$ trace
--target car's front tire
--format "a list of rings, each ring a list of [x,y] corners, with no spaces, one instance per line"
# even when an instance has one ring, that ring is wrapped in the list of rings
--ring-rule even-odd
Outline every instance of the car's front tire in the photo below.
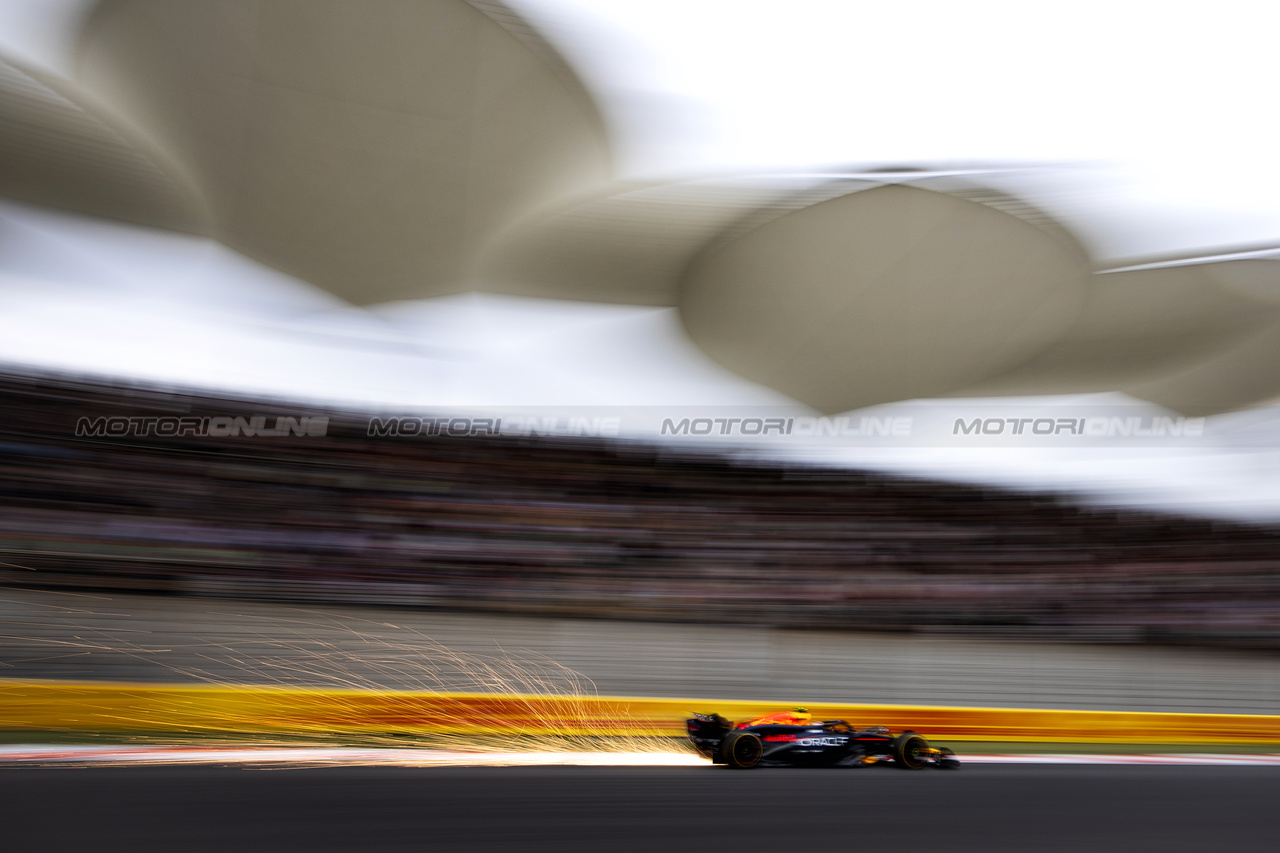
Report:
[[[926,752],[929,748],[927,740],[923,737],[913,732],[905,732],[894,741],[894,757],[895,765],[903,769],[917,770],[926,767],[929,763],[928,753]]]

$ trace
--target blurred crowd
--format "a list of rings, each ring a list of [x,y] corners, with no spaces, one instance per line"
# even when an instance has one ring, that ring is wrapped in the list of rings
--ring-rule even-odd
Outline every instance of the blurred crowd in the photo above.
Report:
[[[758,464],[666,446],[604,439],[487,437],[369,437],[367,415],[270,400],[231,399],[54,376],[0,375],[0,574],[7,584],[311,602],[335,602],[652,620],[742,623],[806,628],[934,631],[1097,642],[1154,642],[1280,647],[1280,529],[1079,506],[1056,498],[833,469]],[[75,436],[79,418],[115,416],[250,417],[263,414],[294,417],[329,416],[327,436]]]

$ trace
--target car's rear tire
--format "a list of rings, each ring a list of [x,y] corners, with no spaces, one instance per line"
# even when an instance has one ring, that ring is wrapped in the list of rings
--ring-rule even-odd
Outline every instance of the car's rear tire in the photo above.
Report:
[[[760,763],[763,753],[763,745],[759,736],[749,732],[732,732],[723,739],[721,746],[721,756],[725,764],[730,768],[743,769],[753,768]]]
[[[894,758],[896,766],[903,769],[919,770],[925,767],[930,763],[925,750],[929,749],[927,740],[922,736],[908,731],[899,736],[894,743]]]

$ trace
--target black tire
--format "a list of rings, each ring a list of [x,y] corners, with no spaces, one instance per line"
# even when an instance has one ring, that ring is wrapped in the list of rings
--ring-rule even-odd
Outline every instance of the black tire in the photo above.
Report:
[[[763,745],[759,736],[749,732],[732,732],[723,739],[721,746],[721,756],[724,762],[728,767],[738,769],[748,769],[757,766],[761,760],[763,753]]]
[[[914,770],[924,769],[930,763],[928,758],[920,753],[929,748],[926,738],[913,732],[905,732],[894,741],[894,758],[896,766],[903,769]]]

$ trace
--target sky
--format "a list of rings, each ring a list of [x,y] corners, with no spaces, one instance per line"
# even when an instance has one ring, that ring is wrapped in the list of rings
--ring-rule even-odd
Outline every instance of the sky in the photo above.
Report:
[[[516,0],[515,4],[559,47],[597,96],[617,142],[621,171],[630,178],[789,173],[892,163],[933,166],[996,164],[1009,170],[999,178],[1069,223],[1099,259],[1280,242],[1280,169],[1275,169],[1276,123],[1268,107],[1275,74],[1273,43],[1280,7],[1270,3],[1004,3],[634,0]],[[761,407],[805,413],[784,397],[723,370],[684,337],[673,309],[562,303],[475,294],[357,309],[208,240],[155,232],[0,201],[0,362],[397,410],[497,407],[645,410],[648,424],[659,411]],[[1090,500],[1239,518],[1280,519],[1280,438],[1270,410],[1212,418],[1202,439],[1184,442],[961,446],[924,439],[893,444],[808,442],[724,444],[746,454],[1070,492]],[[85,0],[0,0],[0,52],[59,73],[69,72],[71,33]],[[1149,418],[1163,413],[1120,394],[1018,402],[1066,412],[1099,405]],[[927,420],[950,403],[918,401],[871,413]]]

